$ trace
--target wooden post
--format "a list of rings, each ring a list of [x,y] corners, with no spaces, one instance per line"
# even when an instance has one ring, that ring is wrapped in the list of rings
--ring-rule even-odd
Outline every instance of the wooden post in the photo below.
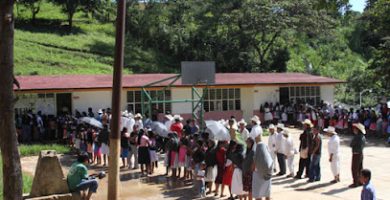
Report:
[[[13,58],[14,48],[14,21],[13,10],[14,0],[1,0],[0,3],[0,145],[3,164],[3,200],[22,200],[22,177],[20,157],[17,144],[18,144],[15,126],[14,106],[15,100],[13,89],[14,82],[18,82],[14,78],[13,72],[14,66]]]
[[[115,54],[114,63],[113,81],[112,94],[112,118],[110,126],[111,130],[110,139],[110,157],[109,162],[108,185],[108,195],[107,199],[114,200],[118,200],[120,195],[119,184],[119,166],[120,144],[120,129],[119,131],[120,123],[121,97],[122,87],[122,72],[124,60],[124,46],[125,24],[125,15],[126,11],[125,0],[118,0],[117,7],[116,32]]]

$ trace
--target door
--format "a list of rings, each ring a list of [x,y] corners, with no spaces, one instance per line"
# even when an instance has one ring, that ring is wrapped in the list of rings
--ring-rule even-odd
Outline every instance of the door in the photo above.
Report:
[[[289,88],[287,87],[280,87],[279,91],[280,95],[280,103],[283,105],[289,102]]]
[[[70,93],[59,93],[57,94],[56,95],[56,101],[57,111],[57,115],[61,114],[65,112],[66,113],[72,114],[72,94]]]

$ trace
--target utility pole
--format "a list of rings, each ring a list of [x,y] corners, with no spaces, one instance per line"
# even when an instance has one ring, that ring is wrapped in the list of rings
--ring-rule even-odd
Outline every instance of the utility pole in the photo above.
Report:
[[[120,195],[119,186],[119,165],[120,143],[120,129],[119,131],[120,123],[121,95],[122,89],[122,71],[124,63],[124,46],[125,24],[125,17],[126,11],[125,0],[118,0],[117,3],[116,35],[114,66],[113,75],[112,98],[112,115],[110,141],[110,157],[109,162],[108,185],[108,194],[107,199],[114,200],[118,200]]]

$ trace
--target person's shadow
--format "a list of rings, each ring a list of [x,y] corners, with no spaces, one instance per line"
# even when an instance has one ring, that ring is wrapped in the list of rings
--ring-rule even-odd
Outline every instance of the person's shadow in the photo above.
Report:
[[[342,187],[344,188],[339,188],[330,190],[330,191],[324,192],[321,194],[328,195],[333,195],[339,193],[341,193],[349,189],[348,187]]]

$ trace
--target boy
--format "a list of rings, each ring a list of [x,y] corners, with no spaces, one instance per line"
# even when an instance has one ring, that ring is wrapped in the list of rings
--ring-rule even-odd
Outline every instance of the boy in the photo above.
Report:
[[[204,162],[202,162],[198,171],[196,175],[196,178],[195,187],[199,193],[199,197],[201,198],[206,197],[205,188],[205,175],[206,163]]]
[[[361,172],[360,180],[363,185],[363,189],[361,193],[361,200],[376,200],[376,194],[374,186],[372,185],[370,181],[371,177],[371,171],[367,169],[363,169]]]

